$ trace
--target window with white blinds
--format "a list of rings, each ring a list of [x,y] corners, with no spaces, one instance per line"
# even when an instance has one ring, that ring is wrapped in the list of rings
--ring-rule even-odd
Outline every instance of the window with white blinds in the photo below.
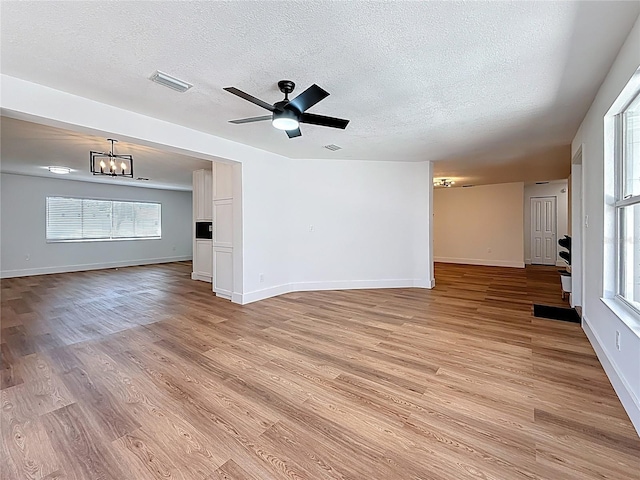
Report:
[[[146,238],[151,239],[161,239],[161,203],[151,203],[56,197],[46,197],[46,241],[54,241],[122,240]]]

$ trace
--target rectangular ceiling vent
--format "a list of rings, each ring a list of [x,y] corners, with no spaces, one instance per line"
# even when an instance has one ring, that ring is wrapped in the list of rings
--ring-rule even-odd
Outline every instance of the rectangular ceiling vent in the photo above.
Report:
[[[154,82],[182,93],[190,89],[193,85],[178,79],[160,71],[156,71],[151,75],[150,79]]]
[[[537,185],[543,185],[551,183],[548,181],[543,181],[541,182],[536,182]]]
[[[323,147],[331,151],[336,151],[341,149],[343,147],[338,146],[334,144],[328,144],[330,145],[326,145]]]

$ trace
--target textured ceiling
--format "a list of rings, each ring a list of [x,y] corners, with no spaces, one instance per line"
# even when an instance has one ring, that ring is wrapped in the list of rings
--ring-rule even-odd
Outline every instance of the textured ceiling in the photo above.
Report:
[[[98,137],[9,118],[3,116],[0,123],[0,133],[2,144],[2,156],[0,167],[2,172],[113,184],[181,190],[192,190],[192,172],[199,169],[211,169],[211,161],[160,151],[149,147],[122,142],[118,142],[115,147],[115,154],[132,154],[134,159],[134,177],[149,178],[149,182],[127,178],[113,178],[105,176],[93,176],[89,170],[89,151],[108,151],[110,147],[105,138]],[[52,174],[48,171],[47,166],[66,166],[73,170],[69,175]]]
[[[494,153],[488,158],[481,155],[464,157],[435,163],[434,172],[435,179],[445,179],[455,181],[455,187],[460,187],[464,185],[475,185],[504,183],[520,181],[530,182],[565,179],[570,175],[571,145],[565,145],[540,149],[533,152],[515,156],[511,155],[502,155],[498,152]]]
[[[273,2],[2,2],[2,73],[142,113],[295,158],[329,158],[416,161],[452,161],[465,170],[480,172],[474,183],[488,183],[484,172],[535,161],[551,149],[569,144],[640,10],[640,2]],[[222,90],[226,86],[235,86],[271,103],[282,99],[275,83],[282,78],[296,81],[298,93],[315,82],[332,94],[310,111],[352,120],[345,131],[303,124],[303,137],[290,140],[267,122],[232,126],[227,120],[262,115],[267,112]],[[147,78],[157,68],[195,85],[188,93],[180,94],[150,82]],[[522,169],[514,168],[506,181],[529,180]],[[334,153],[321,147],[332,142],[344,148]],[[437,162],[436,174],[456,169]]]

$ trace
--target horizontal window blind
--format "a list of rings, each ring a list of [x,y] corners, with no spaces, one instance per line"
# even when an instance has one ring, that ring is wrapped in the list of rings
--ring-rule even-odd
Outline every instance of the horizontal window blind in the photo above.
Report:
[[[56,197],[46,197],[46,241],[117,240],[147,238],[161,238],[161,204],[156,203],[117,201]]]

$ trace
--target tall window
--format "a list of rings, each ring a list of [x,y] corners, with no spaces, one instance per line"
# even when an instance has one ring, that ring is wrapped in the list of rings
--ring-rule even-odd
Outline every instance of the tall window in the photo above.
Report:
[[[616,206],[618,259],[618,274],[617,295],[640,312],[640,93],[638,93],[616,118],[617,141],[616,150]]]
[[[46,240],[52,242],[69,241],[114,240],[141,239],[161,239],[161,203],[151,203],[56,197],[46,197]]]

